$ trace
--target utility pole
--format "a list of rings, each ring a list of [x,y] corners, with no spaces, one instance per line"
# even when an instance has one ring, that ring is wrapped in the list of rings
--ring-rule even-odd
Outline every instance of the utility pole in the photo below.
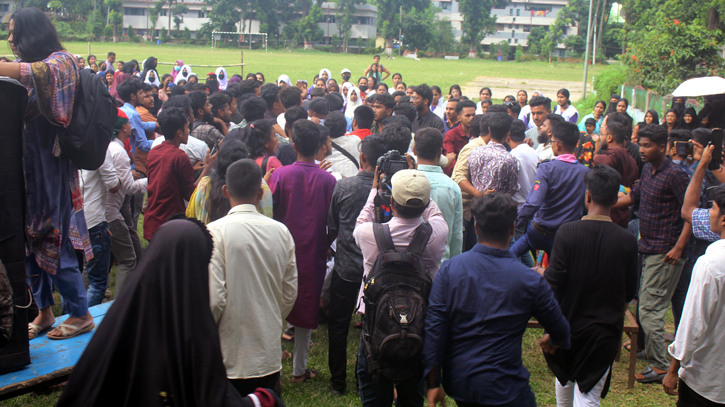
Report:
[[[590,48],[591,33],[592,15],[593,0],[590,0],[589,2],[588,27],[587,36],[584,61],[583,89],[582,99],[586,99],[587,78],[588,74],[588,60]]]
[[[400,57],[401,54],[402,42],[402,15],[403,9],[401,4],[400,9],[400,16],[399,35],[399,39],[398,37],[399,43],[399,49],[398,53]]]

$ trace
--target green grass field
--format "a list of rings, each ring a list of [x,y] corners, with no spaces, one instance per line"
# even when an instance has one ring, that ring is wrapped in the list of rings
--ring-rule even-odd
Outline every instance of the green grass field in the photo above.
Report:
[[[391,73],[400,72],[407,85],[425,83],[440,86],[445,95],[451,85],[458,84],[462,86],[480,76],[529,79],[580,81],[583,73],[581,64],[534,62],[517,63],[512,61],[504,62],[476,59],[451,60],[423,58],[419,61],[396,56],[394,60],[383,59],[382,63]],[[267,82],[275,81],[280,74],[288,74],[293,84],[299,79],[306,79],[309,84],[322,68],[330,69],[334,78],[340,80],[340,71],[345,68],[352,70],[354,80],[362,75],[364,70],[372,61],[372,55],[336,54],[318,51],[288,50],[244,50],[244,72],[263,72]],[[91,52],[103,61],[108,51],[116,52],[117,60],[128,61],[134,58],[140,62],[152,55],[162,62],[174,63],[178,58],[189,64],[210,65],[239,64],[242,50],[226,48],[213,50],[209,47],[182,45],[170,45],[94,42],[91,46]],[[88,43],[69,42],[63,44],[69,52],[87,57]],[[216,68],[194,67],[194,71],[202,79]],[[171,72],[171,65],[160,65],[158,71],[160,75]],[[589,69],[589,78],[602,70],[604,66],[596,66]],[[227,70],[230,75],[242,72],[239,66]],[[10,53],[8,45],[3,40],[0,47]],[[392,77],[384,82],[392,85]]]

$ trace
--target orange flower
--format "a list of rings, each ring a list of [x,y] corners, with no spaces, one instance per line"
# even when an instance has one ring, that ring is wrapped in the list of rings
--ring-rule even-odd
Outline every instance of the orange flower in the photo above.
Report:
[[[632,60],[636,61],[636,57],[634,54],[632,57]]]
[[[673,19],[675,25],[679,25],[681,24],[679,20],[674,19],[674,21]]]

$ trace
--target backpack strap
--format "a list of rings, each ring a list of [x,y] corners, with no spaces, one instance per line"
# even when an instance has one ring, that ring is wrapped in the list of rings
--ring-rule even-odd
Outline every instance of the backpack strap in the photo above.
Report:
[[[413,235],[410,243],[406,252],[408,253],[415,254],[420,256],[425,249],[432,233],[432,228],[429,223],[423,221],[416,229]]]
[[[341,147],[337,144],[333,142],[331,142],[331,146],[336,150],[337,150],[347,158],[352,161],[358,170],[360,169],[360,166],[358,162],[352,154],[351,154],[346,150]]]
[[[395,252],[395,246],[392,240],[392,237],[390,232],[389,225],[385,224],[377,223],[373,223],[373,230],[376,242],[379,252],[383,253],[388,252]]]
[[[263,175],[267,173],[267,168],[269,156],[265,156],[262,161],[261,167]]]

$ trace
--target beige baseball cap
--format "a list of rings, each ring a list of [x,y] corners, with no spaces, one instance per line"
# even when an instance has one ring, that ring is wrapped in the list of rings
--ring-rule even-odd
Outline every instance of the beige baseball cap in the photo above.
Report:
[[[407,169],[409,170],[401,170],[394,174],[391,180],[392,188],[392,196],[395,202],[403,206],[414,208],[419,208],[427,206],[430,200],[430,194],[431,188],[430,183],[426,176],[420,171]]]

